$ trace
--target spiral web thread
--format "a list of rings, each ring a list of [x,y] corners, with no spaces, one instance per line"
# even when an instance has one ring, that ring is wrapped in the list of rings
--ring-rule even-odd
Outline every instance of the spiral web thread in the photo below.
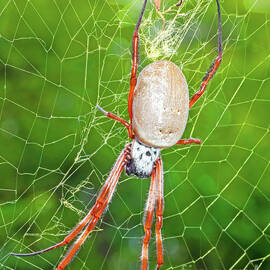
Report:
[[[0,5],[0,199],[0,269],[52,269],[57,265],[68,249],[62,248],[34,257],[9,257],[8,252],[33,252],[45,248],[62,240],[91,207],[114,162],[128,140],[126,130],[96,110],[96,104],[127,119],[127,102],[131,63],[131,39],[142,1],[109,0],[101,1],[25,1],[3,0]],[[270,141],[269,126],[270,100],[269,89],[270,51],[269,47],[270,21],[267,1],[245,1],[237,4],[233,1],[221,1],[224,57],[222,64],[203,96],[191,110],[184,138],[193,137],[202,139],[203,145],[196,146],[173,147],[162,151],[165,171],[165,206],[163,230],[164,248],[164,269],[270,269],[269,217],[270,195],[269,180]],[[161,12],[166,21],[164,26],[152,3],[148,3],[140,32],[140,59],[139,72],[149,63],[158,59],[170,59],[183,70],[189,86],[190,96],[197,91],[204,74],[216,55],[217,43],[217,15],[215,1],[184,1],[180,7],[175,7],[175,1],[164,1],[161,6]],[[143,213],[149,184],[149,180],[140,180],[123,174],[109,209],[70,265],[68,269],[139,269],[141,244],[143,235]],[[154,269],[156,258],[153,234],[150,246],[150,269]]]

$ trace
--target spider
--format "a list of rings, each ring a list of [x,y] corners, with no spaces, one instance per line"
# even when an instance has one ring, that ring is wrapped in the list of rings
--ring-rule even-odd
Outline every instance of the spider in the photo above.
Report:
[[[133,43],[132,66],[128,102],[129,122],[110,112],[105,111],[97,105],[98,109],[110,118],[120,122],[127,128],[129,137],[133,141],[126,145],[116,161],[106,181],[101,190],[93,207],[78,225],[60,242],[48,248],[32,253],[9,253],[16,256],[28,256],[37,255],[68,244],[83,230],[83,231],[57,267],[58,270],[64,269],[75,255],[93,229],[107,207],[112,198],[122,170],[125,169],[127,175],[133,174],[140,178],[147,178],[151,176],[149,192],[145,210],[144,228],[145,234],[143,239],[141,261],[142,259],[142,270],[148,270],[148,249],[154,212],[156,216],[155,230],[157,254],[157,270],[161,268],[163,261],[162,236],[161,231],[163,220],[164,197],[163,192],[163,166],[160,153],[162,149],[170,147],[174,145],[201,144],[201,140],[192,138],[186,139],[180,139],[184,131],[187,121],[189,109],[201,96],[204,92],[208,83],[218,69],[222,59],[221,17],[219,0],[216,0],[218,15],[218,55],[203,79],[200,88],[189,101],[188,87],[184,76],[180,69],[172,62],[163,60],[153,62],[144,68],[136,79],[137,68],[139,36],[139,30],[147,1],[145,0],[133,35]]]

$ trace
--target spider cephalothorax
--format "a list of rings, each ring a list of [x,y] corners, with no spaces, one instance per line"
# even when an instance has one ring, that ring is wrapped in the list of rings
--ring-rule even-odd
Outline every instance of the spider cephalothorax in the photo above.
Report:
[[[99,106],[96,107],[102,111],[105,115],[123,124],[128,130],[129,137],[133,140],[131,144],[127,144],[119,156],[100,192],[93,207],[78,225],[66,236],[64,240],[50,247],[36,252],[28,253],[9,253],[16,256],[30,256],[40,254],[61,246],[67,245],[82,231],[78,239],[69,250],[58,266],[56,270],[62,270],[68,265],[88,236],[93,230],[96,224],[108,207],[116,188],[121,172],[125,168],[127,175],[133,174],[141,178],[151,177],[148,199],[146,204],[144,226],[145,234],[142,245],[142,270],[148,270],[148,252],[154,212],[156,213],[156,222],[155,226],[157,258],[157,265],[156,270],[160,269],[163,263],[162,235],[161,230],[163,222],[164,197],[163,190],[163,165],[160,150],[164,148],[168,148],[174,145],[184,145],[193,143],[197,144],[201,143],[200,139],[188,138],[190,139],[181,139],[186,126],[189,108],[199,99],[204,92],[209,81],[213,77],[221,62],[222,58],[221,19],[219,0],[216,0],[218,11],[219,30],[218,33],[218,55],[203,80],[200,88],[189,101],[188,88],[185,77],[179,68],[171,62],[162,60],[153,62],[144,68],[137,80],[137,69],[139,34],[139,29],[145,8],[147,0],[145,0],[134,32],[133,39],[132,67],[128,103],[128,107],[130,122],[125,120],[110,112],[105,111]],[[178,5],[182,4],[181,0]]]
[[[140,178],[146,178],[151,176],[153,169],[155,163],[160,154],[160,149],[145,145],[138,140],[134,139],[131,145],[130,153],[127,158],[127,161],[125,166],[125,170],[127,175],[133,174]]]

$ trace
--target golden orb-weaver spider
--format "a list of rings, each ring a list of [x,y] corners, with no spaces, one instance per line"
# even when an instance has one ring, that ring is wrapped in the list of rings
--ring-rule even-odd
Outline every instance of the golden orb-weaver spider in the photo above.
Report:
[[[154,210],[156,214],[156,222],[155,226],[157,253],[157,270],[163,265],[163,256],[161,231],[163,220],[163,210],[164,206],[163,189],[163,169],[162,160],[160,154],[161,149],[170,147],[174,145],[182,145],[194,143],[201,144],[201,140],[192,138],[188,139],[180,139],[184,131],[187,121],[189,108],[199,99],[204,92],[208,83],[218,69],[222,59],[222,51],[221,18],[219,0],[216,0],[218,12],[218,20],[219,24],[218,37],[218,55],[203,79],[199,91],[195,93],[189,101],[188,88],[184,75],[176,65],[169,61],[156,61],[145,67],[139,75],[138,80],[136,77],[137,69],[139,34],[139,29],[146,5],[147,0],[144,0],[143,6],[137,23],[133,37],[133,46],[132,65],[128,103],[128,107],[130,122],[104,110],[99,106],[96,107],[102,111],[105,115],[123,124],[127,129],[132,142],[126,145],[124,149],[120,154],[110,174],[102,188],[93,207],[81,222],[67,235],[63,241],[56,244],[43,250],[31,253],[10,253],[11,255],[20,256],[30,256],[40,254],[61,246],[67,245],[85,228],[58,266],[57,269],[64,269],[75,255],[93,229],[111,200],[119,179],[121,173],[124,168],[128,175],[133,174],[141,178],[151,177],[149,193],[146,205],[144,226],[145,234],[143,241],[142,254],[142,270],[147,270],[148,266],[148,247],[150,239]]]

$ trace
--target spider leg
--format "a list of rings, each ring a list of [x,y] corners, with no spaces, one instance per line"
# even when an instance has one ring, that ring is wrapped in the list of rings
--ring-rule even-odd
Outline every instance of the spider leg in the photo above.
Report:
[[[156,174],[155,169],[153,169],[149,191],[145,212],[146,214],[144,227],[145,235],[143,240],[142,255],[142,270],[147,270],[148,268],[148,249],[151,236],[151,229],[153,220],[153,216],[155,208],[156,192]]]
[[[183,1],[181,0],[176,4],[177,7],[181,6]]]
[[[138,52],[139,36],[138,32],[144,12],[146,6],[147,0],[144,0],[144,2],[138,21],[136,25],[135,30],[133,36],[133,40],[132,44],[133,44],[132,63],[131,75],[130,82],[130,86],[128,102],[128,108],[130,120],[130,123],[132,123],[132,109],[133,97],[136,84],[137,80],[136,75],[137,71],[138,59]]]
[[[87,223],[89,223],[86,229],[75,243],[60,264],[58,269],[63,269],[68,264],[79,248],[83,243],[87,236],[92,230],[108,204],[110,201],[115,190],[119,178],[124,166],[126,158],[129,152],[129,145],[126,145],[125,149],[121,153],[118,158],[110,174],[102,188],[98,196],[95,204],[88,214],[63,241],[55,245],[40,251],[35,252],[31,253],[10,253],[10,255],[21,256],[28,256],[37,255],[67,244],[75,238]]]
[[[57,268],[57,270],[61,270],[65,268],[69,263],[74,256],[75,256],[79,249],[95,226],[99,218],[95,217],[93,218],[92,218],[85,230],[83,232],[78,239],[69,250],[62,261],[60,263]]]
[[[219,24],[218,35],[218,55],[217,57],[212,64],[209,69],[202,81],[199,91],[196,92],[193,96],[189,102],[189,108],[199,99],[204,92],[210,79],[214,76],[222,60],[222,41],[221,22],[221,17],[219,0],[216,0],[217,4],[218,12],[218,20]]]
[[[164,200],[164,189],[163,166],[161,157],[160,156],[156,163],[156,183],[157,187],[156,202],[156,221],[155,228],[156,238],[157,258],[157,265],[156,270],[159,270],[163,263],[163,254],[162,239],[161,230],[163,222],[163,218]]]
[[[120,122],[121,123],[128,129],[128,133],[130,138],[133,139],[134,135],[132,129],[132,109],[133,97],[136,84],[137,80],[136,75],[137,71],[138,59],[138,53],[139,35],[138,33],[144,12],[146,6],[147,0],[144,0],[144,1],[141,12],[134,31],[132,45],[133,46],[132,53],[132,65],[130,83],[130,87],[128,101],[128,108],[130,120],[130,123],[114,114],[106,111],[99,106],[97,104],[97,108],[110,118]]]
[[[57,269],[57,270],[61,270],[65,268],[71,260],[76,254],[88,236],[94,228],[97,222],[106,208],[112,197],[116,187],[119,178],[124,167],[124,165],[127,154],[126,148],[120,155],[109,177],[110,178],[112,178],[112,185],[108,189],[105,185],[104,188],[108,191],[106,197],[101,200],[97,199],[97,201],[93,209],[93,216],[89,223],[87,227],[69,250],[62,261],[60,263]]]
[[[122,118],[121,118],[114,114],[110,112],[105,111],[103,108],[98,105],[96,107],[103,113],[108,117],[119,122],[125,126],[127,128],[129,137],[132,139],[134,138],[134,136],[132,130],[132,125]]]
[[[190,138],[188,139],[181,139],[175,144],[178,145],[183,145],[195,143],[196,144],[201,144],[201,140],[200,139]]]
[[[92,212],[90,211],[84,219],[65,237],[64,240],[54,245],[42,250],[36,252],[28,253],[9,253],[9,255],[18,256],[32,256],[44,253],[61,246],[67,245],[69,243],[75,238],[87,223],[91,220],[92,216]]]

